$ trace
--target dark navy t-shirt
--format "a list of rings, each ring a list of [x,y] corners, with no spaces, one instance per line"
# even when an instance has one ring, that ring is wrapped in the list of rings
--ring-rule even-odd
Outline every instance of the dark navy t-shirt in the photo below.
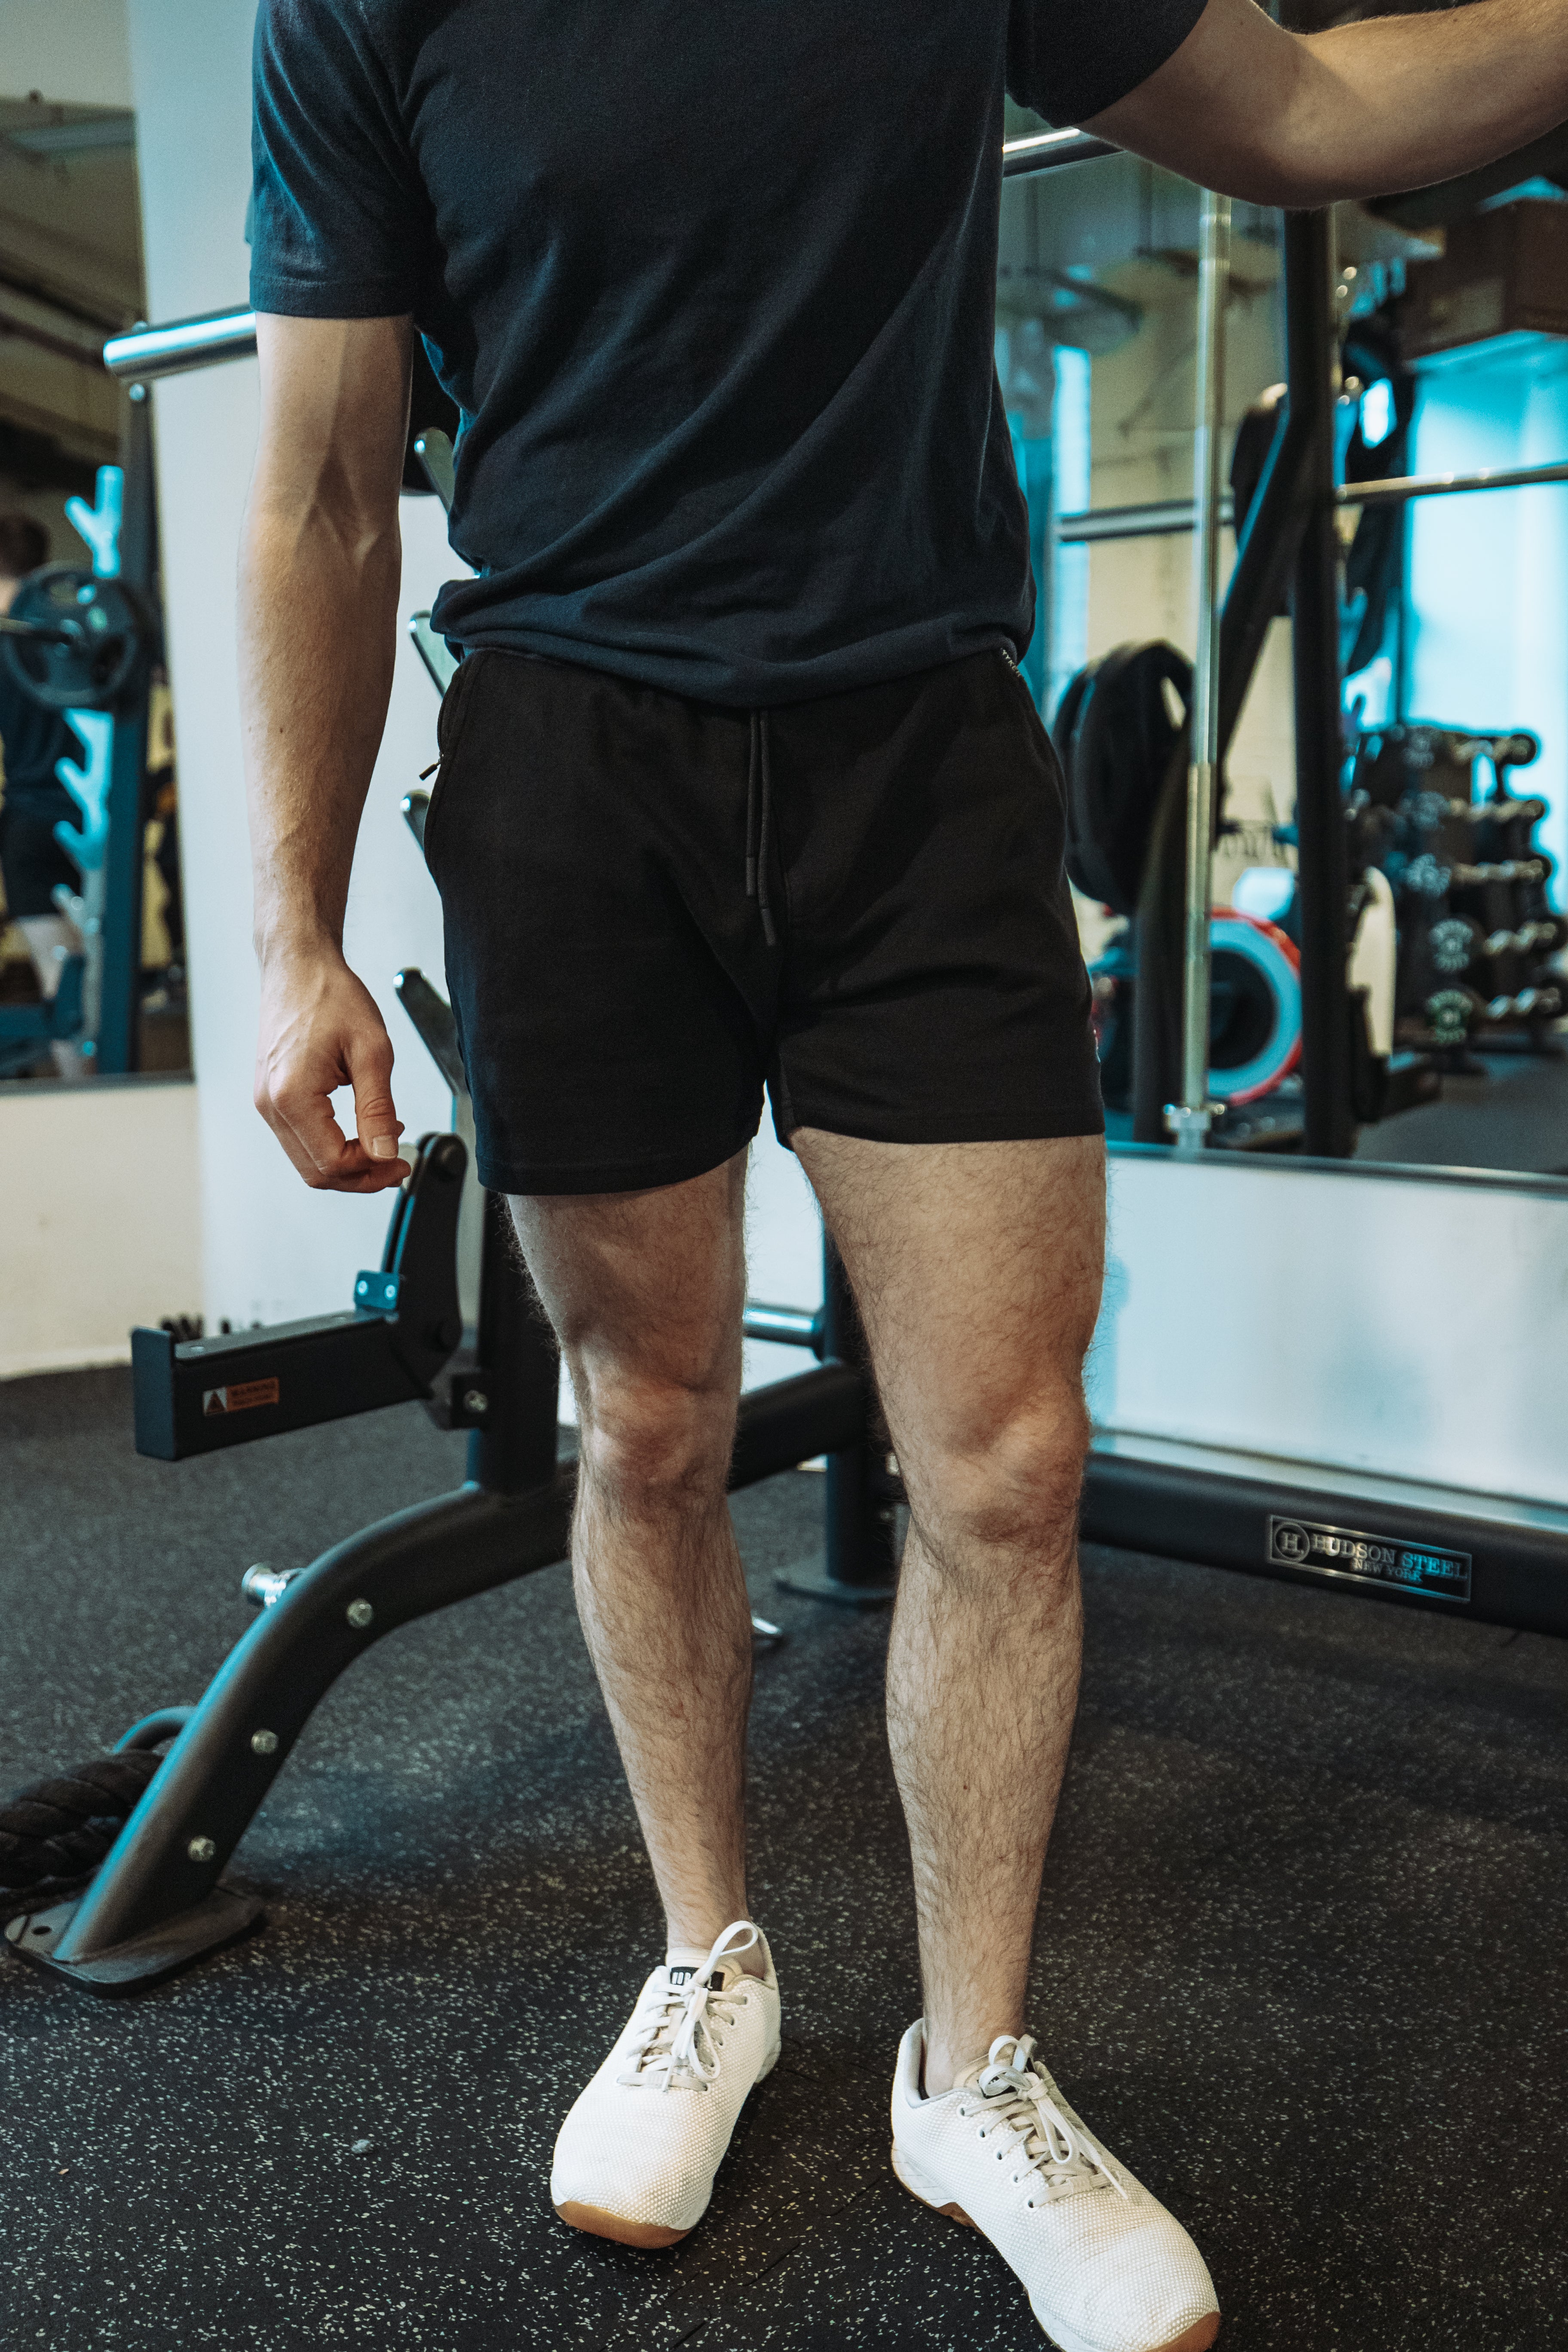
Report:
[[[721,704],[760,707],[873,683],[1031,635],[1027,529],[992,359],[1004,89],[1058,123],[1086,119],[1140,84],[1186,38],[1205,0],[261,0],[257,30],[252,304],[265,313],[342,318],[412,314],[461,414],[451,543],[480,576],[443,589],[435,625],[457,643],[551,654]]]

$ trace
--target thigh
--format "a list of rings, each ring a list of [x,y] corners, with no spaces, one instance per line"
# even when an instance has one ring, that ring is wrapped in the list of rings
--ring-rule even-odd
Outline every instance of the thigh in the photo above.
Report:
[[[888,1144],[801,1128],[793,1139],[845,1262],[865,1324],[889,1427],[913,1496],[931,1464],[942,1457],[984,1460],[1009,1429],[1081,1423],[1081,1368],[1100,1308],[1105,1228],[1105,1157],[1097,1137],[929,1145]]]
[[[591,1417],[612,1390],[642,1389],[683,1392],[733,1406],[739,1392],[744,1282],[743,1217],[746,1157],[743,1150],[718,1169],[675,1185],[621,1193],[513,1197],[510,1208],[531,1276],[563,1349],[582,1410]]]

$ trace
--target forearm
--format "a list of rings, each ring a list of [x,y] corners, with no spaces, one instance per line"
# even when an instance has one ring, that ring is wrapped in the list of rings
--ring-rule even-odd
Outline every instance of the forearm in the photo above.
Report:
[[[321,494],[271,484],[263,469],[253,492],[243,544],[240,581],[241,694],[252,851],[256,942],[262,959],[286,947],[340,946],[354,843],[386,713],[395,655],[400,552],[395,505],[379,520]]]
[[[1284,200],[1300,204],[1414,188],[1454,177],[1527,144],[1568,116],[1568,6],[1561,0],[1474,0],[1474,4],[1435,14],[1378,19],[1342,26],[1301,43],[1307,58],[1299,79],[1297,106],[1284,130],[1294,194]]]
[[[1369,20],[1307,37],[1282,31],[1252,0],[1211,0],[1197,26],[1163,68],[1088,126],[1128,149],[1209,186],[1255,203],[1299,207],[1430,184],[1511,152],[1568,116],[1568,0],[1481,0],[1437,13]]]

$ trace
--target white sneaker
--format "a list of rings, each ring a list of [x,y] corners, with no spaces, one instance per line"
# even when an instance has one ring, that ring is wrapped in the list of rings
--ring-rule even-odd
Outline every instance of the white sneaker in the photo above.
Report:
[[[563,2221],[584,2231],[644,2250],[668,2247],[683,2239],[701,2218],[745,2098],[774,2065],[780,2052],[780,1995],[766,1941],[755,1927],[742,1920],[723,1930],[700,1965],[663,1964],[649,1976],[626,2031],[568,2114],[557,2139],[551,2184],[552,2204]],[[740,1955],[760,1948],[766,1973],[761,1979],[741,1969]]]
[[[1220,2329],[1217,2300],[1205,2263],[1186,2232],[1087,2130],[1035,2055],[1032,2039],[1002,2036],[957,2087],[934,2098],[921,2095],[924,2020],[910,2026],[901,2044],[892,2095],[893,2167],[902,2183],[927,2204],[982,2230],[1022,2280],[1041,2328],[1066,2352],[1205,2352]]]

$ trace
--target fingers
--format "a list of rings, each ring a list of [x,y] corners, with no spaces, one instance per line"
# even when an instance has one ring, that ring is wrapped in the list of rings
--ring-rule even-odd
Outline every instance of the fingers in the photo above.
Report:
[[[411,1171],[397,1150],[404,1125],[397,1118],[391,1090],[393,1049],[384,1029],[378,1022],[374,1029],[362,1030],[349,1041],[347,1061],[354,1095],[358,1148],[367,1162],[384,1172],[388,1180],[400,1181]]]
[[[265,989],[253,1099],[302,1180],[312,1188],[365,1193],[395,1188],[411,1172],[397,1149],[401,1129],[391,1094],[392,1047],[375,1003],[345,966],[317,963],[283,971]],[[332,1094],[347,1085],[354,1087],[357,1134],[348,1138],[332,1111]]]

